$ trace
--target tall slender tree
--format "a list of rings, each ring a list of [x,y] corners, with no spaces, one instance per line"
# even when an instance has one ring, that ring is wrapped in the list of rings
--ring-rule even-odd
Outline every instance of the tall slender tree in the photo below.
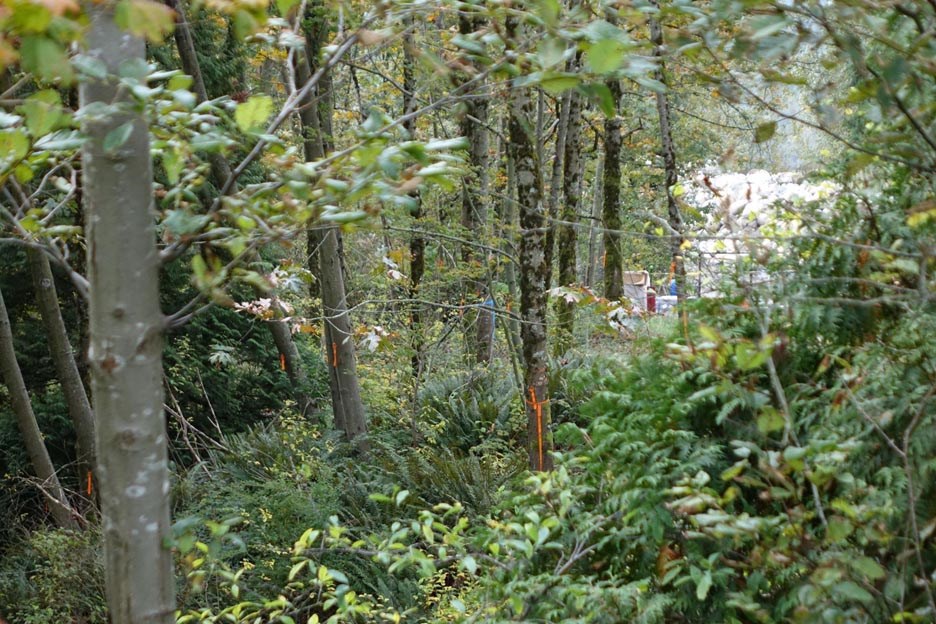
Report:
[[[550,260],[546,240],[548,225],[546,220],[542,171],[542,164],[537,154],[538,137],[536,136],[535,105],[529,88],[514,85],[509,96],[509,138],[515,169],[521,233],[520,248],[520,280],[522,319],[521,334],[525,367],[524,390],[528,429],[528,452],[530,468],[534,470],[549,470],[552,466],[552,441],[548,385],[547,300]],[[507,19],[506,30],[510,44],[518,41],[520,26],[515,16]]]
[[[82,483],[87,483],[86,492],[89,496],[92,492],[92,477],[94,461],[94,418],[89,399],[78,368],[62,315],[52,270],[47,256],[39,250],[29,249],[27,253],[39,310],[43,321],[51,355],[76,435],[76,468]]]
[[[408,193],[413,202],[410,213],[414,221],[415,231],[409,240],[410,272],[409,296],[412,301],[410,306],[409,321],[413,352],[411,364],[415,381],[414,385],[418,390],[418,380],[423,371],[423,349],[422,326],[423,306],[418,302],[421,282],[425,271],[425,261],[426,239],[419,231],[423,215],[421,197],[417,188]],[[405,120],[402,126],[412,140],[415,136],[417,118],[406,116],[416,109],[416,45],[413,33],[414,24],[412,18],[407,18],[407,26],[403,40],[403,69],[402,110]]]
[[[346,295],[342,253],[341,231],[336,225],[316,224],[309,228],[307,240],[311,270],[318,276],[324,320],[323,344],[328,368],[335,426],[343,431],[349,440],[354,440],[367,432],[367,422],[356,369],[356,353]],[[300,118],[303,128],[305,157],[309,160],[318,160],[332,150],[332,134],[333,94],[331,77],[327,74],[318,83],[315,94],[311,93],[300,108]],[[296,76],[298,84],[305,84],[319,68],[318,57],[328,31],[328,6],[320,0],[310,3],[304,24],[306,44],[305,54],[299,55],[296,62]],[[365,449],[367,444],[358,441],[359,448]]]
[[[614,115],[604,121],[604,161],[602,191],[602,224],[604,228],[603,238],[605,251],[604,272],[604,296],[610,300],[616,300],[622,296],[623,280],[623,258],[621,246],[621,216],[620,195],[622,128],[622,122],[619,114],[622,91],[619,80],[610,80],[607,85],[614,100]]]
[[[662,25],[658,17],[651,17],[649,21],[650,36],[653,46],[653,56],[657,59],[658,65],[653,77],[667,88],[656,92],[655,97],[660,132],[661,148],[664,164],[664,191],[666,196],[668,224],[673,232],[670,238],[671,264],[676,282],[677,297],[681,300],[685,295],[686,284],[683,245],[685,240],[682,236],[683,228],[681,216],[674,192],[674,188],[678,181],[675,146],[672,133],[672,120],[668,96],[668,80],[666,75],[664,58],[665,50]],[[653,0],[652,5],[658,6],[657,2]]]
[[[470,174],[464,178],[462,186],[461,225],[468,234],[477,239],[483,239],[488,217],[488,195],[489,181],[488,166],[489,134],[487,129],[489,104],[488,98],[480,90],[482,86],[467,95],[461,105],[465,108],[460,123],[460,133],[467,139]],[[467,336],[473,362],[486,363],[490,358],[493,340],[494,314],[489,305],[479,306],[477,324],[472,333],[470,328]],[[483,20],[471,11],[462,11],[459,16],[459,33],[465,37],[473,36],[482,26]],[[491,293],[486,293],[484,279],[469,279],[468,297],[486,300]],[[462,262],[469,267],[480,262],[471,246],[463,245],[461,249]],[[463,72],[462,79],[468,81],[473,79],[472,72]],[[464,59],[466,67],[470,66],[470,59]]]
[[[86,51],[107,68],[109,78],[90,78],[80,86],[79,97],[82,108],[99,102],[108,113],[86,117],[82,127],[87,139],[82,149],[83,199],[87,215],[90,345],[93,402],[96,418],[96,447],[105,557],[107,600],[113,624],[169,624],[174,621],[174,584],[171,553],[165,544],[170,539],[169,482],[166,429],[163,414],[162,355],[164,323],[159,304],[158,287],[159,258],[156,245],[149,133],[145,121],[115,77],[125,62],[145,62],[145,42],[116,26],[113,4],[86,2],[89,25],[85,38]],[[107,138],[117,131],[127,138],[115,148]]]
[[[581,205],[584,169],[584,161],[582,153],[582,97],[571,89],[568,93],[569,102],[565,110],[567,117],[565,127],[563,169],[563,202],[558,229],[558,271],[557,282],[559,286],[568,286],[576,281],[576,260],[577,238],[576,225]],[[572,345],[574,326],[574,303],[560,297],[556,302],[557,322],[555,353],[562,354],[568,351]],[[573,65],[573,72],[578,65]]]
[[[66,528],[76,528],[77,524],[71,507],[59,480],[54,466],[50,458],[35,416],[15,353],[11,326],[2,294],[0,292],[0,376],[7,387],[11,398],[11,405],[31,464],[49,503],[49,509],[57,525]]]

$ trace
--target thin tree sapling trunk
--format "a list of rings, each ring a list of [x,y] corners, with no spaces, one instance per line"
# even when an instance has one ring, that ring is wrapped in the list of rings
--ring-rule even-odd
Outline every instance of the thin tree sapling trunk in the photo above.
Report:
[[[56,524],[64,528],[77,528],[78,524],[57,475],[44,443],[15,354],[12,330],[2,294],[0,291],[0,375],[10,394],[11,406],[21,435],[34,471],[40,482],[41,487],[49,503],[49,509]]]
[[[68,411],[76,433],[76,465],[80,483],[86,488],[85,493],[90,497],[93,491],[94,441],[94,418],[87,392],[82,380],[66,330],[59,303],[52,270],[47,256],[39,250],[28,249],[27,253],[39,310],[43,321],[50,352],[62,389]]]

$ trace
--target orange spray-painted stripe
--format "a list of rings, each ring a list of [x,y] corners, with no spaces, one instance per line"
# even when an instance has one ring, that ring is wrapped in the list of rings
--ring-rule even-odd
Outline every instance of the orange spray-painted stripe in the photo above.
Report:
[[[88,470],[87,475],[86,491],[89,496],[92,494],[93,487],[92,472]]]
[[[284,354],[280,354],[280,366],[282,371],[286,371],[286,361],[285,356]]]
[[[544,464],[544,452],[543,445],[542,422],[542,403],[537,401],[535,389],[532,385],[529,388],[531,399],[531,404],[534,409],[536,417],[538,454],[538,463],[537,468],[542,471]]]
[[[338,368],[338,356],[337,343],[333,341],[332,346],[332,352],[333,356],[332,363],[333,368]]]

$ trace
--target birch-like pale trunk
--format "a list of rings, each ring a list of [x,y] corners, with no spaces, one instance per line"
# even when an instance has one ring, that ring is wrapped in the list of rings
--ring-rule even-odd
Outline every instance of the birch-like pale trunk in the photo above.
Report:
[[[1,291],[0,293],[0,378],[7,387],[10,395],[12,409],[29,458],[49,505],[49,509],[56,524],[64,528],[77,528],[77,523],[44,443],[15,354],[11,325]]]
[[[80,86],[79,97],[82,108],[99,101],[110,108],[108,113],[87,118],[82,129],[88,138],[82,150],[83,192],[87,223],[90,332],[89,360],[91,365],[93,406],[96,417],[96,447],[105,559],[107,603],[112,624],[171,624],[174,620],[174,583],[171,552],[164,544],[171,538],[166,426],[163,411],[162,354],[164,325],[158,298],[158,267],[152,187],[152,169],[147,125],[133,103],[122,96],[115,79],[89,80]],[[85,3],[90,22],[85,35],[86,52],[104,64],[111,76],[116,76],[123,61],[145,61],[145,42],[116,27],[111,3]],[[133,129],[124,143],[104,149],[109,133],[128,127]]]

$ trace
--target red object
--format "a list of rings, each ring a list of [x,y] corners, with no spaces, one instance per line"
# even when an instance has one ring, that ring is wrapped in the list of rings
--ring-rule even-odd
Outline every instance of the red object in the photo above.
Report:
[[[654,289],[648,287],[647,294],[647,311],[650,313],[656,313],[656,293]]]

